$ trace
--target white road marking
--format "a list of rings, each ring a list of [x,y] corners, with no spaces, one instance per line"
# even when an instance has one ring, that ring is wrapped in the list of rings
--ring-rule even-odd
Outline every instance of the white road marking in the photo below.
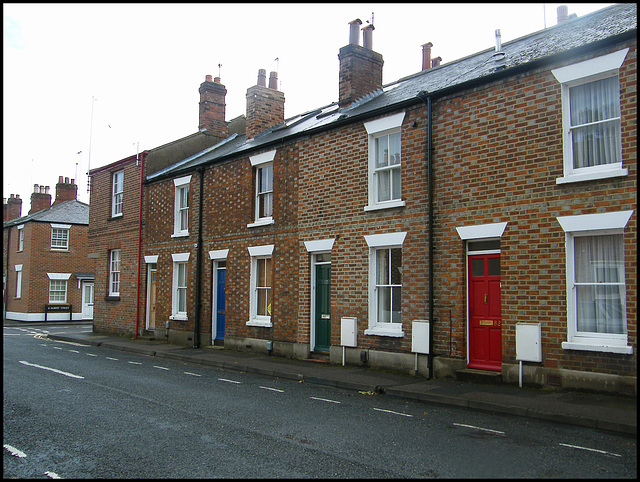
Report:
[[[53,472],[48,471],[44,473],[50,478],[55,479],[60,479],[61,477],[55,473]]]
[[[26,365],[54,372],[68,377],[80,379],[84,379],[84,377],[52,368],[26,362],[27,361],[20,361],[19,363]]]
[[[310,398],[315,400],[327,402],[331,403],[340,404],[341,402],[328,399],[319,398],[315,397],[310,397]]]
[[[27,455],[23,452],[7,444],[4,444],[3,447],[10,452],[10,454],[19,458],[25,458]]]
[[[399,415],[407,417],[413,417],[413,415],[387,410],[375,408],[372,409],[374,410],[384,412],[392,414]]]
[[[140,365],[143,363],[131,361],[128,361],[129,364]]]
[[[277,389],[263,386],[258,387],[261,389],[263,389],[273,391],[281,393],[284,393],[284,390]]]
[[[85,354],[88,356],[96,357],[99,355],[89,353]]]
[[[70,352],[75,353],[81,353],[79,351],[75,350],[69,350]]]
[[[189,372],[184,372],[184,374],[197,377],[199,377],[202,375],[198,374]]]
[[[53,348],[58,350],[62,350],[62,348],[60,347],[56,347],[54,346]]]
[[[505,432],[490,429],[478,427],[470,425],[454,423],[454,425],[462,427],[464,427],[479,430],[497,434],[501,435],[505,435]]]
[[[108,357],[104,357],[107,359],[117,361],[119,360],[116,358]]]
[[[601,450],[572,445],[568,444],[560,443],[559,445],[567,447],[572,448],[583,450],[600,453],[617,457],[622,457],[622,455],[617,454]]]
[[[158,366],[152,366],[155,368],[165,370],[167,370],[168,372],[169,368]]]
[[[217,380],[231,383],[238,384],[242,383],[240,381],[236,381],[222,378],[220,378]]]

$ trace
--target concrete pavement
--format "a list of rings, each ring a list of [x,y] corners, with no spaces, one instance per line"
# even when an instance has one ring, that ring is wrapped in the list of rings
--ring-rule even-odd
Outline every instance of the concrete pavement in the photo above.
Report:
[[[513,386],[504,384],[494,385],[424,378],[361,367],[334,365],[317,361],[288,360],[278,357],[226,350],[216,347],[195,348],[170,344],[162,341],[136,340],[87,332],[70,334],[49,334],[51,339],[78,343],[225,369],[248,372],[265,376],[289,379],[359,391],[372,392],[394,397],[488,412],[512,415],[593,428],[629,436],[637,436],[637,398],[613,394]]]

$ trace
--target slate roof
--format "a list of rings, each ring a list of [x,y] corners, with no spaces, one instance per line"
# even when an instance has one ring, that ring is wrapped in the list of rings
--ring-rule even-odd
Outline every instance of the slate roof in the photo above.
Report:
[[[39,222],[56,223],[78,225],[89,225],[89,205],[76,200],[65,201],[53,206],[49,209],[46,209],[3,223],[3,228],[23,224],[27,222]]]
[[[236,135],[147,177],[148,182],[178,175],[208,164],[273,146],[288,139],[373,116],[395,109],[397,110],[422,101],[418,95],[423,92],[435,97],[466,88],[473,84],[486,82],[524,70],[535,68],[545,63],[561,60],[564,56],[579,55],[600,45],[626,38],[635,38],[637,34],[637,4],[614,5],[502,44],[501,54],[496,54],[494,46],[477,53],[395,81],[343,108],[334,103],[290,118],[276,126],[248,140],[242,135]]]

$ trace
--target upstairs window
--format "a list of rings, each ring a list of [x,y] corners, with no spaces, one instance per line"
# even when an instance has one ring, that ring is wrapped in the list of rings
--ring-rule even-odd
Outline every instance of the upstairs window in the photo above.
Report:
[[[113,173],[112,180],[112,217],[122,216],[123,202],[123,187],[124,171],[120,171]]]
[[[249,224],[248,227],[253,227],[273,224],[273,206],[274,172],[274,166],[273,161],[275,157],[276,150],[249,157],[252,166],[255,170],[255,194],[254,203],[255,207],[254,222]]]
[[[51,237],[51,249],[54,250],[60,250],[60,251],[69,249],[69,235],[70,225],[64,225],[52,224]]]
[[[364,210],[371,210],[398,207],[406,205],[402,198],[401,127],[405,113],[395,115],[365,123],[365,128],[369,136],[368,171],[369,201]]]
[[[174,232],[172,236],[189,236],[189,217],[190,185],[191,175],[177,179],[174,179],[175,191],[174,229]]]
[[[560,68],[551,71],[561,84],[564,141],[564,177],[557,179],[557,183],[563,183],[627,175],[628,170],[622,168],[622,150],[619,69],[625,58],[628,48],[617,52]]]
[[[21,225],[17,227],[19,235],[18,242],[18,250],[19,252],[24,250],[24,225]]]

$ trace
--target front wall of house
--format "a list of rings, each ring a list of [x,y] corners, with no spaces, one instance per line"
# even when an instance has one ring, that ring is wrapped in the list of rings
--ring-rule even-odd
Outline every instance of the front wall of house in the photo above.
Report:
[[[637,271],[636,262],[637,218],[636,91],[636,54],[635,41],[611,50],[631,47],[620,72],[623,148],[623,167],[629,169],[628,176],[566,184],[556,184],[556,179],[563,176],[561,88],[549,68],[495,83],[434,102],[433,128],[436,199],[436,303],[435,351],[439,356],[467,359],[467,302],[465,245],[456,232],[457,227],[506,222],[507,226],[501,239],[501,255],[503,363],[516,364],[515,327],[518,322],[542,323],[542,366],[548,369],[563,369],[636,376],[637,350]],[[567,322],[565,234],[555,217],[572,215],[624,211],[633,209],[634,213],[624,231],[628,343],[633,349],[633,355],[566,350],[560,345],[567,340]]]
[[[94,331],[100,333],[110,333],[129,336],[133,336],[136,330],[138,255],[138,240],[140,201],[140,168],[133,160],[96,173],[92,175],[89,244],[90,261],[92,265],[90,271],[95,271],[94,298]],[[121,249],[120,286],[120,296],[109,296],[109,262],[110,250]],[[113,173],[124,169],[122,216],[112,218],[112,179]],[[144,262],[141,266],[141,291],[145,289]],[[140,319],[144,321],[144,304],[140,306]],[[141,293],[140,299],[144,302],[144,298]]]

